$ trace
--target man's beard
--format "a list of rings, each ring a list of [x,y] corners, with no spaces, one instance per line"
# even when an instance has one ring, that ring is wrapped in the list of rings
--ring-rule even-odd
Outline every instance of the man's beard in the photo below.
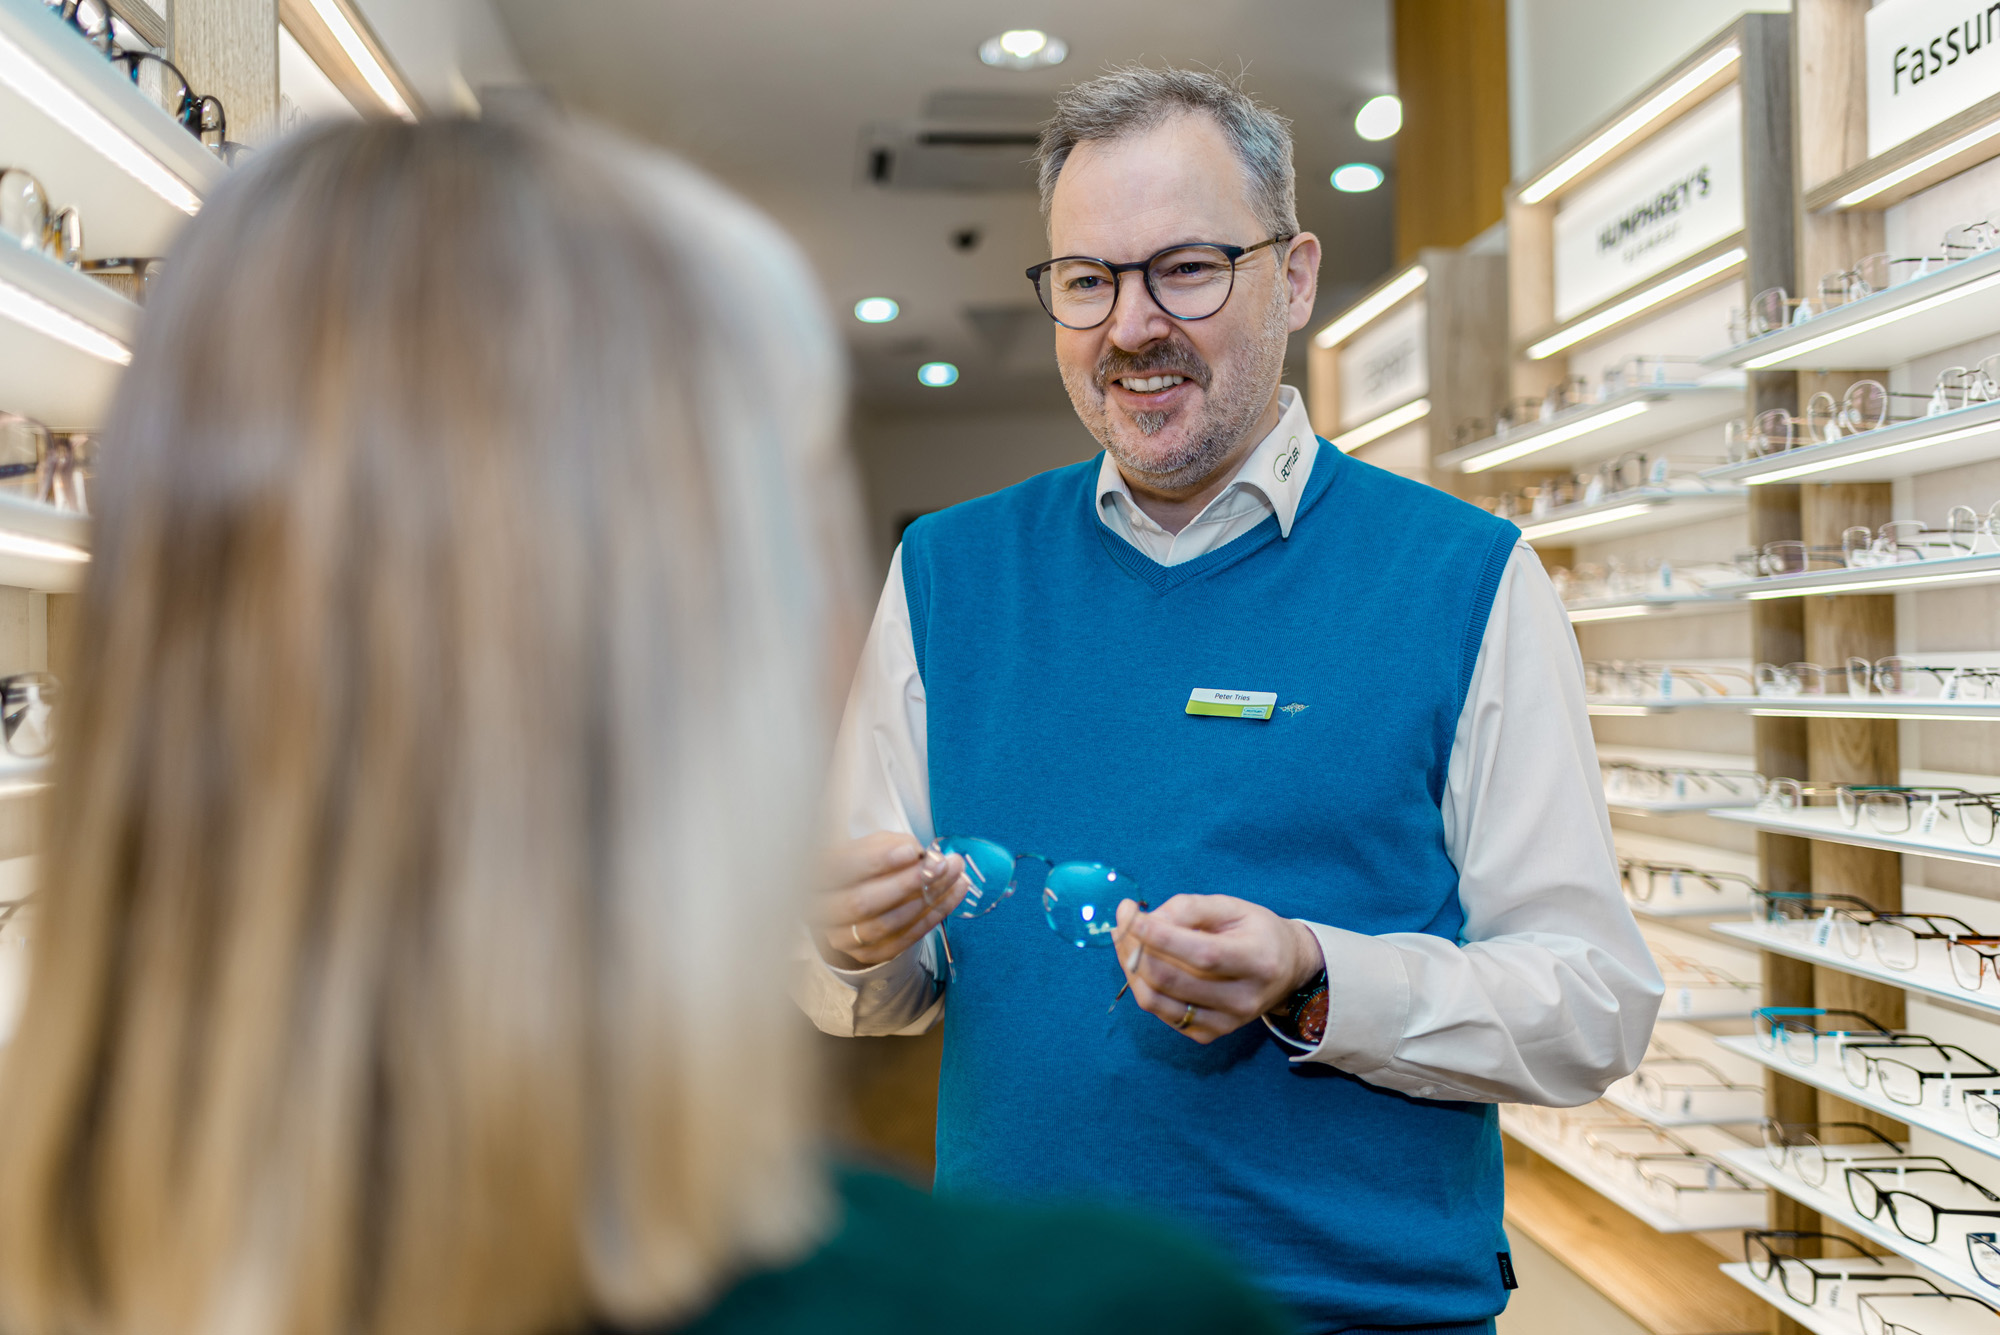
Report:
[[[1128,476],[1142,478],[1163,491],[1181,490],[1203,481],[1223,465],[1270,402],[1270,394],[1281,377],[1287,334],[1289,292],[1280,284],[1266,318],[1248,342],[1231,351],[1220,378],[1177,329],[1170,337],[1133,354],[1109,345],[1086,378],[1062,367],[1065,384],[1078,416]],[[1176,374],[1202,387],[1202,404],[1178,445],[1166,454],[1144,455],[1121,439],[1105,391],[1118,378]],[[1130,413],[1131,426],[1144,438],[1156,437],[1177,415],[1170,411]]]

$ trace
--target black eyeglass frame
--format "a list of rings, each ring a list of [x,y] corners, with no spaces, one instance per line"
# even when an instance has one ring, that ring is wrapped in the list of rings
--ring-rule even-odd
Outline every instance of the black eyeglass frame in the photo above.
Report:
[[[1892,1271],[1854,1273],[1857,1263],[1872,1262],[1878,1265],[1891,1259],[1891,1254],[1871,1252],[1852,1239],[1821,1232],[1789,1230],[1752,1230],[1743,1235],[1745,1263],[1753,1277],[1766,1284],[1775,1275],[1782,1290],[1795,1301],[1807,1306],[1817,1305],[1821,1280],[1840,1282],[1883,1282],[1906,1281],[1925,1285],[1929,1291],[1942,1292],[1935,1283],[1924,1276]],[[1796,1245],[1807,1240],[1823,1248],[1828,1242],[1851,1248],[1858,1254],[1851,1257],[1806,1257],[1779,1252],[1773,1243],[1779,1239]],[[1793,1287],[1793,1279],[1802,1271],[1807,1293],[1802,1295]],[[1836,1272],[1828,1275],[1815,1267],[1815,1263]]]
[[[197,94],[183,71],[167,57],[149,51],[115,49],[108,53],[109,62],[120,67],[130,81],[137,85],[139,78],[138,64],[149,61],[157,64],[170,73],[179,86],[180,93],[177,108],[167,112],[174,120],[206,146],[217,150],[227,139],[227,114],[222,102],[211,94]],[[207,113],[212,107],[214,126],[206,125]],[[212,144],[207,137],[211,132],[216,137]]]
[[[1277,234],[1249,246],[1238,246],[1226,243],[1202,241],[1183,242],[1165,247],[1141,261],[1114,263],[1097,257],[1081,255],[1058,256],[1029,267],[1024,273],[1038,295],[1038,302],[1054,322],[1064,328],[1079,331],[1097,328],[1108,321],[1115,309],[1120,275],[1127,272],[1140,272],[1149,296],[1160,310],[1176,321],[1190,323],[1212,318],[1223,309],[1232,295],[1237,266],[1243,257],[1259,250],[1295,239],[1298,234]],[[1230,287],[1214,310],[1203,316],[1180,316],[1169,309],[1155,287],[1151,267],[1156,261],[1174,252],[1195,248],[1208,248],[1220,253],[1230,262]],[[1099,265],[1110,274],[1114,290],[1112,299],[1101,318],[1089,325],[1076,325],[1065,322],[1055,314],[1040,284],[1041,275],[1056,264],[1079,261]]]

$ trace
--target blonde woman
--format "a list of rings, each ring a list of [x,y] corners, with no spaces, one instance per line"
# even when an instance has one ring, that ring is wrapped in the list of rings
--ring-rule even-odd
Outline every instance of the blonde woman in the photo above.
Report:
[[[795,251],[767,223],[685,169],[588,135],[479,124],[378,122],[329,130],[262,155],[207,203],[162,278],[112,417],[25,1012],[0,1076],[0,1326],[13,1335],[551,1335],[591,1328],[914,1331],[962,1304],[961,1329],[1262,1329],[1269,1316],[1204,1254],[1126,1225],[945,1207],[881,1181],[829,1174],[815,1141],[817,1087],[785,978],[850,574],[838,351]]]

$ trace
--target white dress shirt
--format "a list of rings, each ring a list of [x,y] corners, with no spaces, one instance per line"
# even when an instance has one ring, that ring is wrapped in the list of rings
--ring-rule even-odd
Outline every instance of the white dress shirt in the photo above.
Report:
[[[1327,1028],[1318,1047],[1291,1060],[1325,1062],[1379,1086],[1426,1098],[1571,1106],[1588,1102],[1636,1066],[1645,1050],[1664,988],[1623,896],[1583,694],[1580,654],[1566,614],[1534,553],[1524,542],[1515,548],[1496,594],[1455,735],[1442,802],[1444,836],[1465,917],[1460,943],[1418,932],[1370,936],[1308,921],[1324,952],[1329,990]],[[893,830],[931,840],[925,692],[916,661],[898,548],[861,658],[835,749],[830,797],[836,838]],[[1172,535],[1140,510],[1108,453],[1099,471],[1098,515],[1111,530],[1161,565],[1179,565],[1242,535],[1273,514],[1288,539],[1317,449],[1299,394],[1286,387],[1279,424],[1245,460],[1232,480],[1181,533]],[[935,935],[883,965],[850,971],[831,967],[808,945],[801,955],[798,1001],[820,1029],[836,1035],[917,1034],[933,1024],[948,1001]],[[1322,510],[1306,522],[1339,523],[1339,513]]]

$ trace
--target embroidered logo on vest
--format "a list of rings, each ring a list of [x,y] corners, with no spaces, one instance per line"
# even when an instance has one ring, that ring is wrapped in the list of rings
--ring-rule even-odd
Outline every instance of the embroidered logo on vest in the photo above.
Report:
[[[1295,436],[1289,439],[1289,451],[1274,459],[1274,474],[1280,482],[1288,480],[1300,455],[1299,439]]]
[[[1308,705],[1294,702],[1279,707],[1280,711],[1295,717],[1299,713],[1309,708]]]

